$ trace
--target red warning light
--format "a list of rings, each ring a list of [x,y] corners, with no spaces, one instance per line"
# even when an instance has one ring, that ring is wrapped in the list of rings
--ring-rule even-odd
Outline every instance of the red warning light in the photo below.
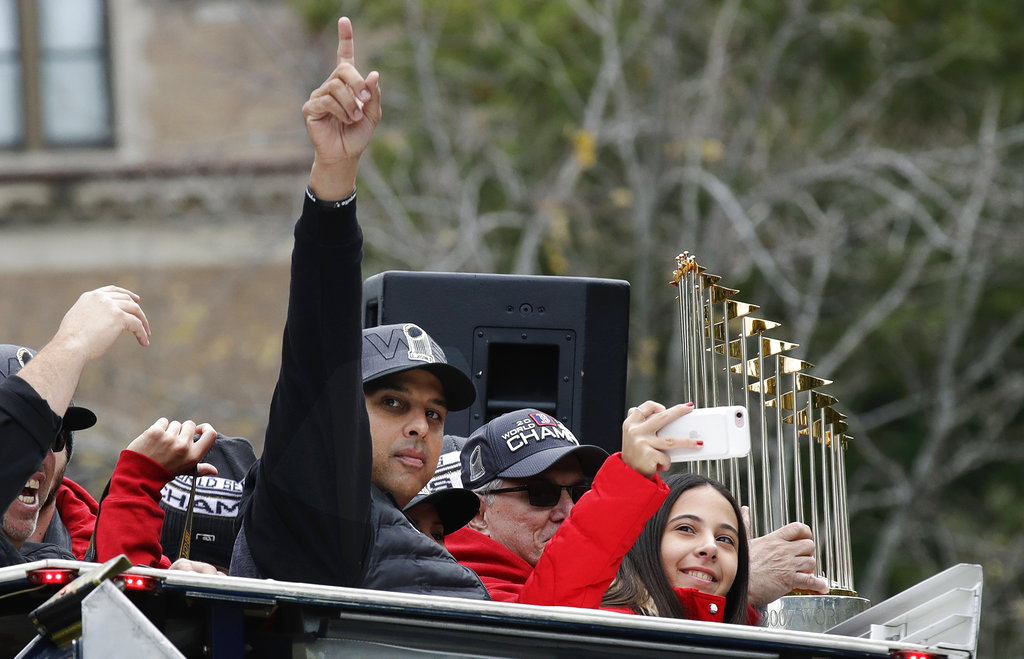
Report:
[[[140,591],[147,592],[156,590],[160,582],[156,578],[148,576],[128,574],[122,574],[115,579],[119,582],[123,583],[126,590]]]
[[[30,583],[38,585],[45,585],[49,584],[58,585],[63,585],[68,583],[75,579],[78,575],[77,569],[63,568],[46,568],[31,571],[27,573],[27,578]]]

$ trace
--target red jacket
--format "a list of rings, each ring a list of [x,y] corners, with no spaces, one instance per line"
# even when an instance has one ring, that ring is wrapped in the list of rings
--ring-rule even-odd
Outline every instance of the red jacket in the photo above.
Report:
[[[668,494],[668,488],[657,475],[651,481],[623,463],[620,452],[608,458],[596,475],[591,490],[573,507],[569,516],[546,546],[537,565],[533,567],[499,543],[467,527],[445,537],[446,548],[458,561],[478,573],[494,600],[532,604],[598,608],[605,592],[615,576],[624,554],[631,548],[647,521],[658,509]]]
[[[94,528],[99,506],[91,494],[78,484],[69,478],[65,477],[58,489],[55,501],[55,506],[60,516],[61,521],[69,532],[74,556],[80,560],[84,557],[90,543]]]
[[[103,562],[122,553],[126,554],[133,564],[167,569],[172,561],[162,554],[161,535],[164,513],[159,504],[162,486],[173,478],[173,474],[161,465],[139,453],[125,449],[121,453],[112,476],[108,492],[102,503],[102,513],[98,519],[96,534],[97,562]]]
[[[703,593],[695,588],[675,588],[675,592],[678,599],[683,608],[685,619],[715,622],[723,622],[726,600],[723,596]],[[747,612],[746,625],[756,625],[759,620],[759,614],[753,608],[748,605]],[[626,607],[601,607],[606,610],[632,614],[636,612]]]

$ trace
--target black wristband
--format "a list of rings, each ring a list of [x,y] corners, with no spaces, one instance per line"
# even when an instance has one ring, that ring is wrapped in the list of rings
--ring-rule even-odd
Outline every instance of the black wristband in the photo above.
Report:
[[[356,192],[354,189],[351,195],[344,199],[339,201],[329,201],[318,198],[312,191],[308,184],[306,190],[306,195],[308,199],[321,208],[331,209],[335,210],[346,206],[356,199]]]

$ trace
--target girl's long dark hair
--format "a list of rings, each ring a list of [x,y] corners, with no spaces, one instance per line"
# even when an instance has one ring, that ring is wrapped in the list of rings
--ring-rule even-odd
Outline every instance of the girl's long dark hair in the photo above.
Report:
[[[739,506],[730,491],[717,481],[698,474],[687,473],[671,476],[665,480],[671,491],[664,503],[648,521],[635,544],[625,556],[615,579],[601,603],[606,606],[628,607],[640,614],[682,618],[686,615],[666,575],[661,559],[661,542],[671,509],[682,493],[694,487],[709,485],[723,495],[732,506],[739,526],[737,574],[727,595],[723,621],[738,624],[746,624],[749,574],[749,547]]]

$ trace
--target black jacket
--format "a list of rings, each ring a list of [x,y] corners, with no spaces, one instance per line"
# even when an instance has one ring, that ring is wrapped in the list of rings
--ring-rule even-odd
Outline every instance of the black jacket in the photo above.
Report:
[[[320,207],[307,198],[295,231],[289,302],[283,342],[281,371],[272,402],[263,455],[247,477],[246,488],[250,494],[243,512],[242,528],[232,557],[231,575],[268,577],[281,580],[488,599],[486,590],[473,572],[460,565],[433,541],[415,530],[391,499],[371,484],[371,443],[362,385],[361,365],[362,235],[355,217],[355,200],[337,210]]]
[[[17,375],[0,379],[0,504],[4,513],[24,487],[27,480],[40,466],[60,427],[61,420],[31,386]],[[0,533],[0,566],[7,566],[44,558],[75,558],[72,554],[47,543],[27,543],[24,551],[32,553],[27,559]]]

